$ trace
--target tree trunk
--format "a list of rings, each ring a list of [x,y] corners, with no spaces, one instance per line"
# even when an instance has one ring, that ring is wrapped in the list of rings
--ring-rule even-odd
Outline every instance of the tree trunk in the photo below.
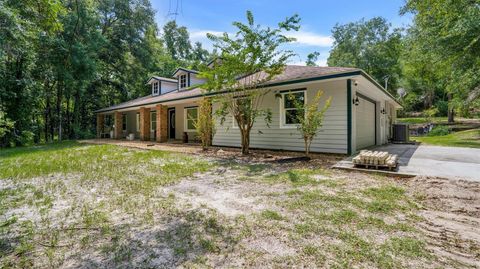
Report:
[[[308,138],[304,138],[305,146],[305,153],[306,157],[309,157],[310,151],[309,143],[308,142]]]
[[[58,125],[58,141],[62,141],[62,119],[61,112],[62,94],[62,87],[63,83],[58,83],[57,86],[57,92],[56,109]]]
[[[242,149],[242,155],[248,155],[249,153],[250,134],[250,131],[247,129],[241,131],[242,138],[242,146],[241,151]]]
[[[449,92],[447,96],[448,100],[448,123],[454,123],[454,109],[452,103],[452,94],[450,93]]]
[[[45,142],[49,142],[49,127],[51,119],[50,118],[50,97],[48,92],[46,98],[45,116],[44,126],[45,138]]]

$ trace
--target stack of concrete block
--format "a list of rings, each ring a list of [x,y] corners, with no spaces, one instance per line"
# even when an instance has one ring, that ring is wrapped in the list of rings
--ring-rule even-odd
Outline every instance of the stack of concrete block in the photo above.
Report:
[[[362,150],[359,155],[353,158],[353,163],[355,164],[366,165],[377,165],[392,166],[396,166],[398,159],[397,155],[391,154],[387,152],[374,151]]]

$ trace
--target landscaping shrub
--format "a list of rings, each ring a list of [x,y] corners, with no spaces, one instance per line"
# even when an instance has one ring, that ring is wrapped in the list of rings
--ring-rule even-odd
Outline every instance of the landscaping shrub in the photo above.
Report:
[[[440,100],[442,101],[437,101],[435,105],[438,110],[438,114],[437,115],[441,117],[446,117],[448,113],[448,101],[446,101]]]
[[[450,131],[449,130],[448,126],[442,125],[437,125],[439,126],[435,126],[428,134],[428,136],[443,136],[448,135]]]
[[[23,131],[19,137],[18,140],[19,144],[23,146],[29,146],[34,144],[34,139],[35,135],[33,132],[27,131]]]

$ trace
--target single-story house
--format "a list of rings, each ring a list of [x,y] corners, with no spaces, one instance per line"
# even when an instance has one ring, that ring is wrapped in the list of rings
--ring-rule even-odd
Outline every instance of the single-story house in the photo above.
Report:
[[[286,94],[293,93],[308,103],[320,89],[324,92],[323,101],[332,96],[331,106],[325,114],[322,127],[311,146],[311,152],[337,153],[350,155],[363,148],[387,143],[392,136],[392,125],[396,118],[396,111],[402,107],[383,87],[364,71],[354,68],[332,67],[319,67],[287,65],[283,72],[266,83],[258,90],[267,91],[262,104],[263,108],[269,108],[272,113],[272,121],[268,127],[263,119],[257,119],[252,130],[250,144],[251,148],[300,151],[304,151],[304,144],[295,123],[289,115],[295,112],[290,102],[286,102]],[[152,76],[147,83],[153,92],[149,95],[102,109],[97,111],[97,137],[109,137],[117,139],[131,138],[143,140],[154,140],[158,142],[166,142],[170,140],[181,140],[185,134],[191,139],[196,136],[195,132],[194,121],[198,113],[198,104],[201,99],[212,96],[200,87],[205,81],[198,77],[198,71],[178,67],[171,78]],[[213,140],[213,146],[240,147],[241,143],[239,129],[235,127],[233,117],[228,117],[221,125],[218,119]],[[213,112],[220,104],[212,103]]]

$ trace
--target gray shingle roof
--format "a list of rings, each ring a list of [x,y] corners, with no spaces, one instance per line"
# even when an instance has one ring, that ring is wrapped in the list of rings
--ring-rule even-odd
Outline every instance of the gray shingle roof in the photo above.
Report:
[[[304,79],[320,77],[335,74],[346,73],[356,71],[360,71],[360,69],[343,67],[323,67],[307,66],[287,65],[283,73],[275,77],[266,83],[265,86],[273,84]],[[173,91],[157,96],[150,95],[142,97],[122,103],[95,111],[98,113],[127,108],[166,102],[173,100],[193,98],[201,96],[204,92],[204,90],[200,88],[189,89],[191,90]],[[264,74],[260,74],[261,77]]]

